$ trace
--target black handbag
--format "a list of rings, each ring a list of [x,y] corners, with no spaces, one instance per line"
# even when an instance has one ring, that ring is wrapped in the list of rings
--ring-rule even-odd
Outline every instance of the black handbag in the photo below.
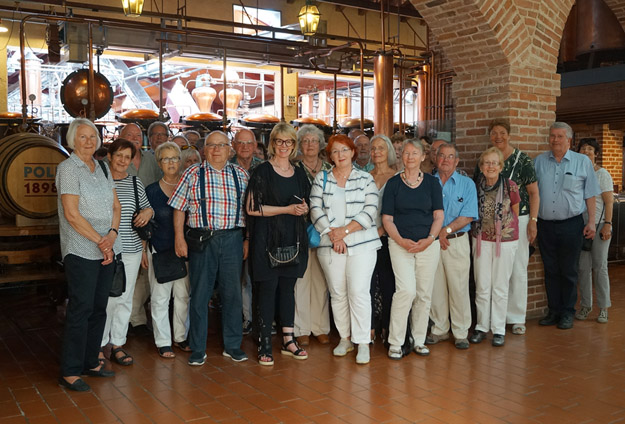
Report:
[[[202,252],[213,235],[213,231],[200,228],[193,228],[185,226],[184,235],[185,240],[189,249],[196,252]]]
[[[146,225],[141,227],[135,226],[134,221],[135,218],[141,211],[139,203],[137,183],[137,177],[133,175],[133,181],[135,200],[135,211],[133,215],[132,229],[135,231],[141,240],[150,240],[154,232],[158,225],[152,217]]]
[[[125,267],[123,262],[121,258],[121,253],[114,257],[113,267],[114,265],[114,272],[113,279],[110,292],[109,293],[109,297],[119,297],[125,292],[126,288],[126,278]]]
[[[187,267],[184,258],[178,257],[174,250],[167,250],[162,252],[154,252],[152,255],[152,262],[154,269],[154,273],[158,283],[161,284],[177,280],[183,278],[187,275]]]
[[[300,264],[299,255],[299,250],[300,244],[298,240],[295,246],[277,247],[271,250],[267,250],[268,258],[269,258],[270,268],[279,268],[292,266]]]
[[[592,249],[593,240],[591,237],[590,239],[584,237],[583,240],[582,247],[582,251],[585,251],[590,252]],[[603,208],[601,214],[599,221],[596,227],[596,232],[598,232],[599,227],[601,220],[603,217],[603,213],[605,208]]]

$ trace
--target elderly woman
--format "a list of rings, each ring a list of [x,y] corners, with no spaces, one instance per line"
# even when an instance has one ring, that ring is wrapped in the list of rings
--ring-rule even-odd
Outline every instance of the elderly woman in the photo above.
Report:
[[[379,192],[378,201],[378,213],[376,217],[376,227],[383,247],[377,251],[377,259],[371,282],[372,310],[372,333],[377,330],[381,335],[383,340],[387,340],[390,321],[390,312],[392,297],[395,291],[395,281],[388,246],[388,237],[382,223],[381,211],[383,194],[387,181],[397,173],[394,168],[397,162],[397,158],[391,139],[383,135],[375,135],[371,140],[371,158],[374,168],[371,172]]]
[[[255,322],[259,323],[261,336],[258,359],[260,365],[268,366],[274,364],[271,342],[271,333],[275,307],[276,291],[279,295],[279,314],[282,327],[282,354],[300,360],[308,359],[308,353],[299,347],[294,335],[294,289],[296,281],[304,275],[308,260],[308,248],[305,219],[309,209],[305,199],[309,196],[310,186],[304,170],[291,164],[297,153],[298,148],[295,130],[289,124],[279,123],[272,129],[268,148],[271,159],[258,165],[254,170],[251,176],[247,194],[247,211],[249,218],[248,229],[250,237],[250,273],[258,292],[258,312],[261,317],[254,317]]]
[[[477,189],[479,220],[473,222],[471,231],[476,295],[477,323],[474,331],[469,340],[472,343],[479,343],[485,338],[488,331],[492,330],[493,336],[492,345],[497,347],[505,345],[506,312],[508,301],[509,280],[512,273],[514,260],[518,244],[519,232],[518,218],[520,198],[518,186],[502,174],[504,159],[501,150],[492,146],[480,155],[479,162],[481,174],[477,182]]]
[[[182,148],[191,146],[190,142],[189,141],[185,135],[181,134],[178,134],[173,137],[171,141],[175,143],[181,150]]]
[[[106,311],[107,315],[105,328],[101,346],[112,343],[111,359],[120,365],[133,365],[133,358],[122,348],[126,341],[132,306],[133,295],[145,245],[131,226],[143,227],[150,221],[154,213],[147,199],[143,185],[140,179],[128,174],[128,167],[137,152],[133,143],[127,140],[119,138],[109,146],[108,158],[112,175],[121,207],[121,217],[119,232],[123,247],[123,259],[126,276],[126,290],[121,296],[109,298]],[[139,200],[139,205],[135,204],[137,195]]]
[[[429,350],[425,344],[434,278],[440,255],[440,246],[436,236],[440,232],[444,218],[441,186],[435,177],[421,171],[420,167],[426,156],[422,143],[414,138],[404,141],[402,152],[403,171],[389,180],[384,191],[382,209],[382,220],[389,239],[389,250],[395,278],[396,290],[392,299],[390,319],[388,356],[392,359],[401,359],[403,355],[401,347],[405,342],[407,322],[410,315],[411,333],[416,354],[423,356],[429,355]]]
[[[608,309],[611,305],[610,296],[610,285],[607,260],[612,231],[613,205],[614,201],[613,188],[613,181],[608,171],[596,164],[596,160],[601,152],[600,146],[594,138],[585,138],[580,141],[578,152],[587,155],[593,164],[595,172],[601,191],[601,195],[595,197],[596,204],[595,219],[595,224],[597,231],[590,250],[582,250],[579,263],[579,283],[581,302],[581,308],[575,316],[576,319],[585,320],[592,310],[592,282],[594,273],[595,285],[595,291],[597,295],[597,301],[600,311],[597,319],[598,323],[608,323]],[[586,212],[584,216],[586,223],[589,219]]]
[[[118,236],[121,208],[112,178],[104,162],[97,163],[92,156],[101,143],[97,129],[93,123],[87,119],[77,118],[70,124],[67,135],[68,146],[74,150],[70,157],[57,166],[56,185],[58,192],[58,212],[61,248],[68,288],[68,300],[61,358],[61,376],[58,381],[60,385],[74,391],[87,391],[91,388],[79,376],[85,375],[105,377],[114,375],[113,371],[107,371],[98,359],[98,355],[106,320],[106,309],[114,272],[114,255],[121,254],[122,246]]]
[[[528,281],[527,270],[529,259],[529,246],[537,236],[537,219],[540,200],[537,179],[532,159],[525,153],[509,144],[511,127],[507,120],[498,119],[492,121],[489,126],[489,134],[492,145],[501,151],[504,159],[502,173],[504,177],[514,181],[518,187],[521,200],[519,207],[519,239],[509,285],[507,315],[506,322],[512,326],[512,334],[523,335],[526,331],[525,325],[528,289]],[[479,165],[474,172],[476,183],[481,174]]]
[[[313,334],[321,344],[328,344],[330,328],[329,303],[327,284],[317,256],[317,248],[309,248],[308,263],[304,276],[298,280],[295,286],[295,334],[300,345],[305,346],[309,344],[309,335]],[[333,166],[319,158],[320,150],[326,146],[323,132],[315,126],[309,124],[301,126],[297,133],[298,143],[302,154],[301,159],[296,165],[304,171],[311,185],[319,172],[329,172]]]
[[[174,241],[173,208],[167,204],[180,178],[181,172],[181,159],[180,150],[176,144],[171,142],[166,142],[157,148],[155,155],[156,160],[164,176],[158,181],[145,188],[147,198],[155,213],[155,218],[158,228],[150,240],[148,250],[143,256],[142,265],[149,270],[148,274],[151,296],[151,310],[155,343],[161,357],[174,359],[175,355],[172,349],[172,334],[169,318],[169,307],[170,301],[173,295],[173,344],[184,351],[190,351],[186,337],[188,329],[186,325],[189,305],[189,276],[162,283],[158,282],[155,274],[153,254],[158,253],[163,254],[174,250]],[[190,149],[185,151],[198,152]]]
[[[311,190],[311,220],[322,237],[317,254],[329,286],[334,321],[341,338],[338,345],[332,353],[336,356],[344,356],[354,349],[353,344],[358,344],[357,364],[367,364],[370,359],[369,344],[371,340],[371,299],[369,291],[371,278],[376,260],[376,252],[381,246],[375,222],[378,206],[378,190],[371,175],[352,166],[352,160],[356,151],[356,146],[350,138],[343,134],[330,137],[326,150],[334,166],[331,172],[317,174]]]
[[[195,146],[192,145],[188,146],[183,146],[178,148],[181,150],[180,157],[180,163],[181,161],[180,170],[180,174],[187,169],[192,165],[198,163],[198,164],[202,162],[202,159],[200,153]]]

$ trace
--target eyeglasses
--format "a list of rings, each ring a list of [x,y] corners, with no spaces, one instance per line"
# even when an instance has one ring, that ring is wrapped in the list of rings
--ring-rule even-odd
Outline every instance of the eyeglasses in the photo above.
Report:
[[[445,155],[445,154],[440,153],[436,156],[440,159],[447,160],[454,160],[456,159],[456,155],[454,154]]]
[[[289,147],[293,146],[294,142],[294,140],[292,139],[280,139],[276,138],[275,140],[274,138],[274,143],[279,146],[283,146]]]
[[[498,161],[484,161],[483,164],[486,167],[495,167],[499,166],[500,162]]]
[[[167,133],[154,133],[150,136],[162,138],[168,138],[169,136],[169,134]]]
[[[351,151],[351,149],[347,148],[342,148],[344,149],[337,150],[333,150],[331,151],[331,155],[338,155],[343,153],[343,154]]]
[[[303,144],[319,144],[320,142],[320,140],[318,139],[304,139],[300,142]]]
[[[196,146],[194,145],[183,145],[181,148],[182,151],[189,149],[198,150]]]
[[[216,148],[229,148],[230,146],[230,144],[226,143],[219,143],[217,144],[206,144],[205,147],[206,147],[210,150],[214,150]]]
[[[163,163],[167,164],[176,163],[180,161],[180,157],[176,156],[177,157],[168,157],[162,158],[159,160]]]

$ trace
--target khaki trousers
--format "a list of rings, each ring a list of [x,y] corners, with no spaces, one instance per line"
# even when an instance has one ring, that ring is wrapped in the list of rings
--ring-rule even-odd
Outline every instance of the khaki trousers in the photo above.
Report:
[[[316,249],[309,249],[308,262],[307,268],[303,277],[297,280],[295,287],[295,316],[294,325],[296,337],[313,335],[317,336],[330,333],[329,300],[328,289],[325,277],[317,256]]]

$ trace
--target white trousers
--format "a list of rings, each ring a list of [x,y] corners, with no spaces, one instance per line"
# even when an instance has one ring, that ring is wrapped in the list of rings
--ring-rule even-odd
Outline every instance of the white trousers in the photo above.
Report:
[[[447,334],[450,329],[450,317],[451,319],[451,329],[455,339],[466,339],[471,325],[471,308],[469,292],[470,262],[471,254],[468,233],[456,238],[449,239],[450,246],[445,250],[440,250],[440,257],[436,271],[433,289],[430,316],[434,324],[431,330],[432,334],[441,336]]]
[[[307,269],[303,277],[297,280],[295,287],[295,312],[294,321],[295,337],[312,335],[316,336],[330,333],[329,301],[328,296],[328,287],[315,249],[309,249]]]
[[[519,235],[518,246],[515,254],[513,268],[509,286],[507,315],[506,322],[509,324],[524,324],[526,317],[528,290],[528,273],[529,251],[529,241],[527,237],[527,228],[529,221],[529,214],[527,215],[519,216]]]
[[[474,273],[476,288],[476,295],[477,323],[475,329],[484,332],[491,330],[493,334],[505,335],[506,315],[508,300],[509,281],[511,276],[514,258],[518,245],[517,241],[502,242],[500,256],[496,258],[496,243],[482,240],[481,245],[481,255],[476,257],[477,241],[474,237],[472,242],[474,265]]]
[[[611,306],[610,293],[610,283],[608,273],[608,256],[609,246],[612,238],[605,240],[601,240],[599,231],[600,232],[604,224],[600,224],[592,245],[591,252],[581,250],[579,265],[579,287],[581,302],[581,306],[592,307],[593,302],[592,293],[592,283],[594,274],[595,290],[597,297],[597,303],[599,308],[608,308]]]
[[[144,306],[150,295],[150,291],[147,270],[140,268],[136,281],[135,288],[132,300],[132,310],[130,318],[130,322],[134,327],[147,324],[146,310]]]
[[[126,343],[126,339],[136,281],[141,262],[142,252],[137,253],[122,253],[122,259],[124,264],[126,277],[126,289],[122,295],[118,297],[109,297],[107,308],[107,315],[101,347],[109,343],[117,346],[122,346]]]
[[[154,248],[148,255],[148,261],[149,265],[148,276],[150,288],[151,300],[151,311],[155,343],[157,347],[171,346],[172,342],[172,337],[169,316],[169,305],[172,294],[174,299],[173,310],[173,341],[178,343],[186,340],[188,328],[187,323],[189,304],[189,276],[166,283],[159,284],[155,276],[152,255]]]
[[[395,276],[396,290],[393,296],[390,315],[389,342],[392,349],[399,349],[404,343],[408,318],[410,314],[411,332],[416,347],[424,344],[427,330],[435,272],[438,265],[440,254],[440,245],[437,239],[426,249],[418,253],[410,253],[389,238],[389,248],[393,270]]]
[[[370,284],[377,257],[375,249],[356,255],[337,254],[333,251],[328,255],[318,255],[319,262],[324,272],[330,293],[334,321],[341,338],[347,338],[351,337],[351,341],[356,344],[370,344],[371,311]]]

